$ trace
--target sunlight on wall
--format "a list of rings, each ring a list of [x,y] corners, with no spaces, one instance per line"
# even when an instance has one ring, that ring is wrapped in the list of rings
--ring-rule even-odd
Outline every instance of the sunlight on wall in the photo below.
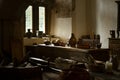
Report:
[[[76,0],[75,12],[74,10],[73,13],[71,22],[70,19],[65,18],[61,19],[63,18],[56,18],[55,14],[54,17],[54,19],[52,25],[53,28],[51,29],[52,31],[50,32],[58,36],[60,35],[60,37],[69,38],[69,36],[71,32],[75,33],[75,35],[78,39],[81,35],[88,34],[91,32],[94,32],[95,34],[99,34],[101,38],[102,47],[104,48],[108,48],[109,44],[108,43],[108,38],[110,38],[110,34],[109,31],[112,30],[116,30],[117,24],[117,4],[114,2],[117,0],[90,0],[92,1],[88,0]],[[69,23],[72,22],[72,24]],[[88,4],[90,5],[87,5]]]
[[[71,15],[72,11],[72,0],[56,0],[56,6],[52,12],[52,16],[51,20],[52,18],[51,23],[51,27],[50,34],[54,34],[54,35],[59,37],[65,42],[69,40],[67,39],[69,39],[72,32],[72,13]]]
[[[116,19],[117,21],[117,4],[114,2],[117,0],[97,0],[97,6],[96,13],[97,11],[96,15],[97,17],[96,18],[97,22],[96,25],[97,23],[96,27],[96,31],[99,35],[100,34],[101,37],[102,47],[108,47],[109,43],[108,45],[108,38],[110,38],[110,34],[109,31],[112,30],[116,30],[117,25],[116,21],[117,23]]]
[[[71,27],[72,29],[72,21],[71,23],[72,19],[73,18],[57,18],[56,21],[55,26],[56,26],[54,31],[56,36],[58,36],[62,38],[62,41],[63,39],[66,43],[66,39],[67,41],[70,37],[72,31]]]

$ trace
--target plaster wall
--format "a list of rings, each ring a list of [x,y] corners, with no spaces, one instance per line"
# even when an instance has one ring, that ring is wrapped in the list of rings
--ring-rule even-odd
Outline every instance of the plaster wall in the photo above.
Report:
[[[75,35],[77,39],[83,35],[87,34],[86,20],[86,0],[74,0],[76,1],[75,4],[75,11],[73,11],[72,22],[72,32],[76,34]]]
[[[94,34],[99,34],[101,39],[100,40],[102,44],[103,49],[104,48],[108,48],[109,46],[108,42],[108,38],[110,38],[110,34],[109,31],[112,30],[116,30],[117,26],[117,4],[114,2],[117,0],[74,0],[76,1],[75,4],[75,9],[72,13],[72,18],[57,18],[54,14],[54,20],[52,20],[52,24],[51,33],[56,35],[59,36],[64,39],[64,40],[69,39],[70,35],[70,34],[72,31],[75,35],[77,39],[82,35],[87,34],[93,35]]]
[[[71,17],[58,17],[56,12],[54,11],[52,11],[52,18],[51,22],[52,20],[51,25],[51,31],[50,33],[60,37],[63,39],[61,40],[67,41],[68,41],[68,40],[70,37],[72,32],[75,34],[76,38],[79,38],[81,35],[86,34],[86,15],[85,17],[86,13],[86,0],[74,0],[76,1],[75,3],[75,7],[71,14]]]
[[[102,47],[109,47],[108,40],[109,37],[110,39],[110,32],[108,31],[112,30],[116,30],[117,28],[117,4],[114,2],[117,0],[96,0],[96,30],[95,28],[96,32],[96,33],[100,34],[101,37]]]
[[[112,30],[116,30],[117,26],[117,4],[114,2],[117,0],[86,0],[86,18],[87,32],[90,34],[99,34],[100,36],[100,40],[102,44],[103,49],[104,48],[108,48],[109,47],[109,43],[108,38],[110,38],[110,32],[108,31]]]

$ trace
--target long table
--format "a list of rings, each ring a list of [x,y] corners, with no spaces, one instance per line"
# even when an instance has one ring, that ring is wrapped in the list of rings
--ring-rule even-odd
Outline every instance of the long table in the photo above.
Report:
[[[76,57],[74,58],[79,58],[85,56],[85,54],[90,54],[97,60],[105,61],[109,60],[109,51],[111,51],[107,48],[103,49],[104,48],[98,49],[83,49],[68,47],[56,46],[50,45],[41,44],[37,45],[25,46],[26,53],[30,52],[30,56],[39,58],[48,57],[49,57],[53,60],[58,57],[69,58]]]

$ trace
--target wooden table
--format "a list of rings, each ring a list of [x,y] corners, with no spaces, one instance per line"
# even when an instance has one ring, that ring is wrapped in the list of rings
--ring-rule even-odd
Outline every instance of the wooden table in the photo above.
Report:
[[[40,45],[36,45],[26,46],[25,45],[26,53],[30,52],[30,56],[39,58],[43,58],[43,55],[45,57],[49,57],[53,60],[58,57],[68,58],[75,57],[82,57],[86,55],[84,54],[88,54],[88,53],[92,55],[96,60],[99,60],[104,61],[109,60],[109,49],[108,48],[104,49],[103,48],[99,49],[85,49],[73,48],[69,47],[55,46],[41,44]]]

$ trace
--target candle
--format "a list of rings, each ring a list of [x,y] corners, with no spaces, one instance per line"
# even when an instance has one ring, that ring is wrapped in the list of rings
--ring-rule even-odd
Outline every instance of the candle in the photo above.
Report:
[[[112,72],[112,62],[108,61],[106,61],[105,67],[107,71],[108,72]]]

